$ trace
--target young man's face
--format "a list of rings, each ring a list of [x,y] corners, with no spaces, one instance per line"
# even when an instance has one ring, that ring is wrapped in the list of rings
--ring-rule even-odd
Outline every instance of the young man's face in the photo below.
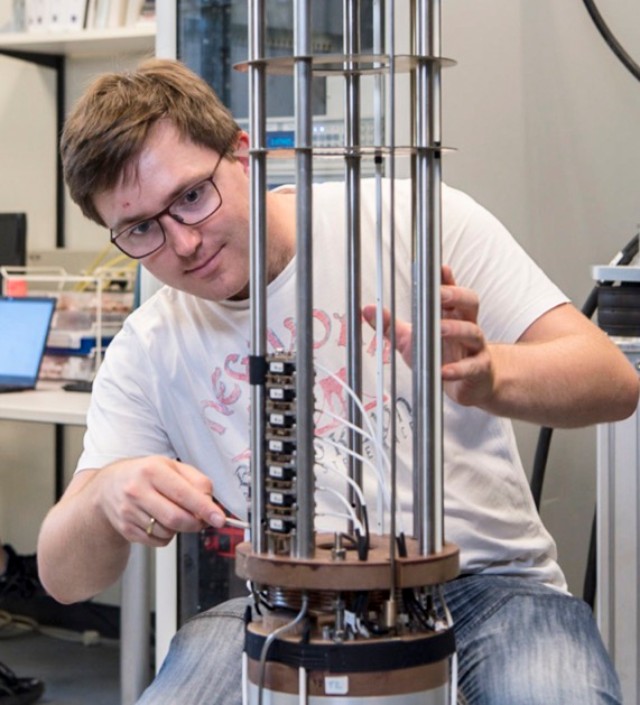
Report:
[[[219,155],[210,149],[182,139],[171,123],[162,120],[153,128],[137,163],[137,173],[111,190],[98,194],[95,198],[96,208],[114,235],[124,231],[139,243],[158,226],[152,219],[177,200],[177,207],[173,206],[158,219],[167,240],[156,251],[140,258],[141,263],[157,278],[164,283],[202,298],[216,301],[248,297],[249,267],[249,185],[246,161],[221,159],[217,167]],[[217,190],[213,206],[218,206],[213,214],[193,226],[177,221],[170,213],[189,213],[190,203],[200,195],[199,184],[205,184],[215,168],[213,182]]]

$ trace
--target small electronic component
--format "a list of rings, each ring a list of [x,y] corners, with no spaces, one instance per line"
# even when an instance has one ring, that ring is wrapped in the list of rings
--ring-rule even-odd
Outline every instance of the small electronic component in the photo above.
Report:
[[[278,534],[270,544],[272,552],[288,552],[289,548],[283,537],[292,534],[296,526],[296,446],[295,428],[296,426],[295,359],[290,353],[278,352],[267,358],[267,372],[265,381],[267,402],[266,406],[267,468],[265,487],[267,536]]]

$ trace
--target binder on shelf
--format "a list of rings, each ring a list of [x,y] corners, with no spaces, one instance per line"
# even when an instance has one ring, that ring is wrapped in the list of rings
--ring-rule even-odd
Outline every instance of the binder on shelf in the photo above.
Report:
[[[106,28],[109,15],[109,0],[96,0],[93,29],[97,29],[102,30]]]
[[[71,31],[80,30],[84,29],[87,9],[87,0],[66,0],[66,17],[67,29]]]
[[[87,29],[91,29],[95,28],[96,24],[96,12],[97,0],[87,0],[86,12],[84,26]]]
[[[127,6],[127,0],[96,0],[95,17],[93,28],[98,29],[110,29],[122,27],[124,25]]]
[[[126,9],[125,22],[125,26],[131,27],[135,26],[140,18],[142,11],[144,0],[128,0]]]
[[[47,31],[58,32],[66,29],[66,0],[48,0],[48,16]]]
[[[49,0],[26,0],[25,9],[26,7],[26,28],[28,32],[40,32],[47,31],[49,27],[50,12],[49,7]]]
[[[109,13],[107,23],[107,28],[116,28],[124,26],[127,7],[127,0],[109,0]]]
[[[79,30],[84,29],[87,0],[48,0],[49,4],[49,31],[70,31]]]

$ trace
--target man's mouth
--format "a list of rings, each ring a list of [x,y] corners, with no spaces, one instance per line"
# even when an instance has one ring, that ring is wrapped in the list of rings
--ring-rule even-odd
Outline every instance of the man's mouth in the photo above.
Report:
[[[195,265],[184,270],[186,274],[197,274],[207,270],[211,263],[216,260],[222,248],[218,250],[212,255],[203,261],[198,263]]]

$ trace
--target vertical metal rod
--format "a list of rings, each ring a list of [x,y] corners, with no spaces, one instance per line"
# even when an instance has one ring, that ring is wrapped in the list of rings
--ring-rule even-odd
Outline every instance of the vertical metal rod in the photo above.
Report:
[[[357,399],[362,398],[362,345],[361,318],[360,187],[361,161],[358,151],[360,147],[360,78],[356,63],[348,58],[345,64],[345,115],[344,119],[345,141],[345,178],[347,257],[347,308],[346,312],[347,334],[347,383]],[[344,53],[349,57],[360,53],[360,0],[343,0],[343,31]],[[348,447],[353,452],[349,457],[349,475],[358,485],[362,485],[362,465],[357,456],[362,456],[362,436],[351,428],[348,432]],[[348,419],[356,428],[362,427],[362,415],[356,400],[350,396],[347,401]],[[350,502],[356,502],[353,488],[349,488]]]
[[[395,0],[389,0],[389,32],[387,38],[387,49],[389,57],[388,118],[389,142],[390,154],[388,163],[390,220],[389,225],[389,306],[391,313],[389,336],[390,348],[390,370],[389,374],[390,404],[390,429],[389,433],[391,498],[390,537],[390,560],[392,572],[391,588],[390,592],[393,597],[396,585],[396,564],[397,502],[397,457],[396,453],[397,435],[397,416],[396,409],[397,393],[396,389],[397,377],[396,365],[397,361],[395,324],[396,322],[395,249],[395,152],[396,142],[395,138],[396,124],[395,114],[396,72],[395,57],[396,53],[395,42],[396,23],[395,18],[396,7]]]
[[[313,220],[312,199],[312,62],[310,54],[310,13],[307,0],[294,0],[294,77],[296,144],[296,190],[297,194],[296,225],[297,239],[296,388],[298,412],[296,430],[297,458],[297,525],[295,557],[304,558],[313,556],[315,549],[314,524],[315,513],[314,502],[314,430],[313,423],[314,401],[314,374],[312,328],[313,282],[312,231]]]
[[[376,203],[376,289],[378,293],[376,301],[377,308],[376,317],[376,366],[377,370],[376,405],[376,432],[380,441],[384,446],[385,424],[385,383],[384,366],[385,340],[383,320],[383,307],[386,306],[384,280],[385,267],[384,258],[384,184],[383,179],[385,166],[382,149],[385,144],[385,119],[386,113],[385,94],[385,76],[383,72],[386,65],[384,58],[385,36],[385,0],[373,0],[373,50],[378,59],[375,63],[377,70],[374,82],[374,144],[381,148],[379,155],[375,157]],[[380,533],[384,534],[384,505],[382,493],[378,493],[377,502],[377,521]],[[391,417],[393,417],[394,399],[391,399]],[[393,443],[389,445],[393,450]]]
[[[258,369],[256,379],[251,379],[251,423],[250,438],[252,458],[251,529],[252,551],[265,552],[265,476],[266,460],[264,446],[266,432],[265,409],[265,387],[259,373],[260,363],[266,355],[266,154],[265,150],[266,134],[265,66],[260,62],[264,57],[265,16],[264,0],[249,0],[249,88],[251,97],[249,115],[252,147],[249,156],[250,184],[250,266],[252,287],[250,302],[251,334],[251,354]]]
[[[441,346],[440,324],[441,312],[440,284],[441,280],[441,162],[439,149],[441,145],[440,124],[440,64],[425,57],[440,57],[440,0],[417,0],[415,16],[416,47],[419,58],[416,73],[416,238],[414,285],[415,304],[413,325],[414,337],[413,375],[414,379],[414,466],[420,477],[417,501],[419,505],[417,533],[421,552],[425,555],[441,551],[444,543],[443,498],[443,472]]]

